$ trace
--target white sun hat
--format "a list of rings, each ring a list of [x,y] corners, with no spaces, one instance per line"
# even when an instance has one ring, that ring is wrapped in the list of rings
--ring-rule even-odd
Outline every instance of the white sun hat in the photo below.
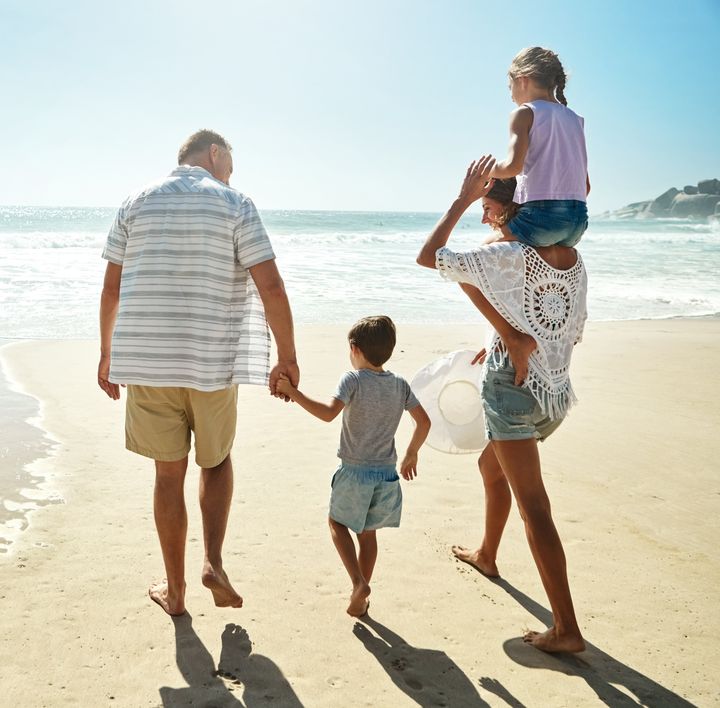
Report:
[[[487,444],[481,395],[481,385],[482,365],[471,363],[478,352],[469,350],[460,350],[449,353],[425,366],[413,378],[411,388],[430,418],[432,425],[426,443],[436,450],[453,454],[479,453]]]

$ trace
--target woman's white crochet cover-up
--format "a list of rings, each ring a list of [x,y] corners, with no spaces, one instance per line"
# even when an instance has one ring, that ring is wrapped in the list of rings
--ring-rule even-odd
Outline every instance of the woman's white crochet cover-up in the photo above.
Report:
[[[456,253],[447,248],[440,248],[436,254],[436,265],[443,278],[473,285],[480,290],[500,314],[515,328],[532,336],[537,341],[537,349],[530,355],[528,375],[523,385],[531,391],[546,415],[553,419],[562,418],[576,401],[569,377],[569,367],[574,346],[581,339],[586,317],[587,275],[579,252],[575,265],[566,270],[557,270],[541,258],[535,249],[518,242],[497,242],[466,253]],[[506,355],[506,348],[497,334],[492,328],[486,347],[488,353],[498,364]]]

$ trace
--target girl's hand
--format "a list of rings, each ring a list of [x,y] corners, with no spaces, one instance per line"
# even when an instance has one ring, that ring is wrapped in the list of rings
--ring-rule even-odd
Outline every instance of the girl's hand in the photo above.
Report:
[[[492,155],[482,156],[482,157],[476,161],[471,162],[461,188],[459,198],[470,204],[487,195],[493,185],[493,181],[490,177],[490,173],[496,162]]]
[[[486,348],[482,348],[476,355],[473,359],[471,365],[479,364],[483,364],[485,360],[486,356]]]

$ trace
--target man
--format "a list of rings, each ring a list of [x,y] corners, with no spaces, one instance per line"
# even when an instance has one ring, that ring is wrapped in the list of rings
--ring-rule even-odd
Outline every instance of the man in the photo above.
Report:
[[[150,587],[149,596],[171,615],[184,614],[185,576],[184,561],[187,524],[183,487],[193,431],[196,463],[201,467],[200,496],[205,548],[202,582],[212,593],[217,607],[240,607],[243,603],[222,566],[222,548],[232,496],[233,472],[230,457],[236,422],[237,384],[268,384],[274,396],[279,376],[286,375],[296,386],[299,380],[291,311],[268,236],[252,200],[228,186],[233,164],[230,144],[214,131],[202,130],[191,135],[179,150],[178,167],[167,178],[148,186],[122,203],[102,255],[108,261],[100,306],[101,353],[97,382],[112,400],[120,399],[120,385],[127,386],[126,448],[155,461],[154,513],[167,579]],[[268,323],[276,341],[278,361],[270,371]]]

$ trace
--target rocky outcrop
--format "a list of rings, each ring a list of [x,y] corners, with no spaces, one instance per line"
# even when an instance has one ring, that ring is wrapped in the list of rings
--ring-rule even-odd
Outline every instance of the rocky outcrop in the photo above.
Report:
[[[717,205],[720,205],[720,195],[715,195],[704,193],[693,195],[689,195],[681,193],[674,198],[669,212],[669,216],[679,218],[691,218],[704,219],[714,214]]]
[[[681,218],[704,220],[710,217],[720,215],[720,179],[709,179],[698,182],[697,186],[689,185],[685,186],[682,191],[675,188],[671,188],[653,200],[637,202],[607,214],[616,218],[625,219],[662,217]]]

